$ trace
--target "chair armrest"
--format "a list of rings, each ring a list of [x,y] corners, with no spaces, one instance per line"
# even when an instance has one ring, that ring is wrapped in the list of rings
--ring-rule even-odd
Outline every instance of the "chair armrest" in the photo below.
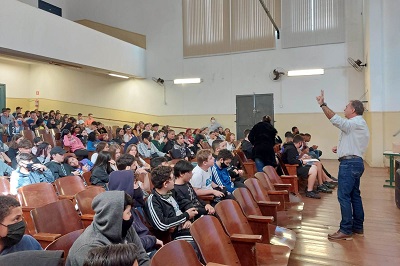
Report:
[[[22,209],[23,212],[29,212],[34,209],[36,208],[33,207],[23,206]]]
[[[197,197],[201,199],[201,200],[210,202],[211,201],[215,198],[214,197],[213,195],[202,195]]]
[[[281,202],[277,201],[258,201],[257,204],[263,206],[268,206],[277,207],[281,205]]]
[[[274,221],[274,217],[272,216],[262,216],[254,215],[250,215],[248,216],[247,217],[248,221],[251,222],[268,223],[270,223]]]
[[[278,190],[289,190],[292,185],[293,184],[273,184],[275,189]]]
[[[81,220],[93,220],[94,216],[93,214],[82,214],[81,216]]]
[[[210,262],[205,265],[207,266],[227,266],[229,265],[222,264],[211,262]]]
[[[280,177],[282,178],[280,179],[285,178],[297,178],[297,175],[281,175]]]
[[[290,193],[286,190],[274,191],[271,191],[271,190],[267,192],[269,196],[270,195],[287,195]]]
[[[253,243],[260,242],[262,241],[262,237],[261,235],[257,235],[239,234],[232,234],[230,237],[230,238],[232,241],[241,242],[246,242]]]
[[[61,237],[61,234],[45,233],[37,233],[33,235],[34,238],[39,241],[46,241],[51,242],[55,240],[60,237]]]
[[[66,199],[71,200],[71,202],[74,198],[74,195],[58,195],[59,200]]]

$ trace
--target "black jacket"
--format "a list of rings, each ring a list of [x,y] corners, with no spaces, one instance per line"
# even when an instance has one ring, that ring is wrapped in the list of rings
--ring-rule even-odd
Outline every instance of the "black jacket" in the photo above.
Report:
[[[296,164],[299,166],[303,165],[302,164],[300,160],[298,159],[299,155],[298,151],[293,142],[291,142],[284,144],[283,147],[282,159],[285,164]]]
[[[274,148],[275,142],[275,137],[278,131],[268,122],[259,122],[252,128],[250,132],[248,137],[249,141],[253,144],[253,159],[259,158],[265,165],[270,165],[275,166],[276,164]]]

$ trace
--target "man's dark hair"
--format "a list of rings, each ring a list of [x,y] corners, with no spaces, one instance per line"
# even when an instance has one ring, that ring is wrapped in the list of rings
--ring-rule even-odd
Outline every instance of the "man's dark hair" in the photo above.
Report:
[[[42,141],[42,138],[40,137],[36,137],[33,139],[33,143],[36,144]]]
[[[98,123],[95,121],[94,120],[91,124],[91,125],[96,126],[98,126]]]
[[[175,140],[178,140],[181,135],[184,139],[184,135],[180,133],[176,135],[175,136]]]
[[[299,135],[295,135],[293,139],[293,143],[296,143],[303,142],[303,137],[302,136],[298,134]]]
[[[150,166],[152,169],[158,167],[156,166],[160,166],[163,162],[168,162],[168,159],[164,157],[155,157],[150,160]]]
[[[245,129],[244,131],[244,135],[245,137],[252,131],[249,129]]]
[[[160,189],[161,189],[164,183],[165,182],[171,178],[170,175],[173,169],[171,167],[167,166],[158,166],[151,171],[151,180],[155,188]]]
[[[116,163],[118,170],[125,170],[126,168],[127,167],[132,165],[135,160],[135,157],[133,155],[129,154],[124,154],[120,156],[116,162]]]
[[[132,197],[126,193],[124,193],[124,211],[129,204],[132,208],[134,205],[134,203]]]
[[[293,127],[292,128],[292,132],[293,132],[297,129],[299,129],[295,126]]]
[[[220,150],[218,155],[217,156],[216,160],[220,160],[222,158],[224,160],[226,160],[231,159],[232,161],[233,157],[232,152],[228,151],[230,150],[224,149],[222,150]]]
[[[28,149],[33,147],[32,143],[31,141],[27,139],[25,139],[21,140],[18,144],[18,148],[24,148]]]
[[[158,132],[154,132],[153,135],[153,139],[154,139],[159,136],[159,133]]]
[[[217,139],[213,141],[212,144],[212,150],[215,151],[223,141],[224,140],[218,139]]]
[[[9,196],[5,196],[1,195],[0,198],[0,223],[3,223],[5,218],[10,214],[12,208],[19,207],[20,205],[20,203],[14,198]]]
[[[285,134],[285,138],[290,138],[288,137],[293,138],[294,137],[293,133],[289,131],[288,130]]]
[[[354,108],[357,115],[363,115],[364,111],[364,106],[362,102],[358,100],[352,100],[351,103],[352,107]]]
[[[184,174],[192,171],[194,167],[193,166],[191,163],[185,160],[179,160],[174,166],[174,175],[175,177],[179,177],[182,174]]]
[[[262,117],[262,122],[266,122],[271,123],[272,120],[270,116],[268,115],[266,115]]]
[[[141,136],[143,140],[144,139],[149,139],[150,137],[150,132],[146,131],[144,132],[143,132]]]
[[[30,111],[30,114],[36,114],[36,111]]]
[[[310,137],[312,136],[308,133],[305,133],[304,136]]]
[[[115,265],[133,265],[136,260],[138,259],[139,249],[136,245],[132,243],[126,244],[114,244],[98,247],[93,248],[89,251],[83,264],[85,266],[94,266]]]

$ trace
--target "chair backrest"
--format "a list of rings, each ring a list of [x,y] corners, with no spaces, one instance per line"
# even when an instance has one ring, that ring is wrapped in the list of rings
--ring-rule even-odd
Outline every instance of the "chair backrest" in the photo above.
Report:
[[[43,133],[42,136],[43,141],[48,143],[53,147],[57,146],[56,145],[56,141],[53,135],[48,133]]]
[[[37,233],[48,233],[65,235],[66,234],[84,228],[80,217],[76,211],[74,205],[70,200],[64,199],[31,210],[31,214]]]
[[[234,196],[241,207],[243,211],[246,216],[253,215],[257,215],[262,216],[262,213],[258,205],[251,194],[251,192],[246,188],[237,188],[233,193]]]
[[[11,194],[10,193],[10,183],[6,177],[0,177],[0,194],[5,195]]]
[[[83,177],[85,181],[87,186],[90,186],[91,184],[90,180],[91,174],[91,172],[89,171],[84,173],[83,173],[82,177]]]
[[[275,169],[271,166],[265,166],[263,169],[264,173],[266,174],[273,184],[280,183],[278,184],[283,184],[283,182],[279,175],[277,173]]]
[[[183,265],[200,266],[202,265],[198,259],[196,253],[191,245],[187,241],[181,240],[175,240],[166,244],[160,249],[155,253],[151,260],[151,266],[170,266]]]
[[[249,178],[244,182],[247,188],[248,188],[256,202],[263,201],[270,201],[270,197],[269,199],[267,188],[266,190],[260,183],[260,181],[255,178]],[[258,173],[256,173],[256,175],[261,174],[265,174],[260,172]]]
[[[60,237],[54,241],[49,244],[45,249],[46,250],[63,250],[64,252],[64,258],[67,258],[70,249],[73,244],[79,236],[83,233],[84,229],[81,229],[74,231]]]
[[[247,219],[243,213],[239,205],[236,201],[229,199],[220,202],[215,206],[215,210],[225,230],[230,236],[234,234],[254,234]]]
[[[243,163],[248,161],[247,157],[246,156],[242,150],[235,150],[233,151],[235,155],[237,155],[241,164],[243,164]]]
[[[35,133],[37,137],[41,137],[42,139],[43,141],[43,139],[42,135],[47,133],[46,129],[35,129]]]
[[[207,141],[202,141],[199,143],[202,149],[211,149],[211,147]]]
[[[81,177],[79,176],[66,176],[55,180],[54,184],[56,189],[60,196],[61,195],[74,195],[77,193],[86,189],[86,187]]]
[[[275,153],[275,155],[277,159],[279,166],[281,169],[283,173],[283,174],[288,175],[289,173],[284,162],[283,161],[280,153],[278,152],[279,153]]]
[[[94,212],[92,208],[92,202],[94,197],[101,193],[105,191],[103,187],[98,186],[94,186],[92,187],[88,187],[87,189],[77,193],[75,196],[76,201],[79,209],[82,214],[94,214]]]
[[[37,184],[32,184],[21,187],[17,190],[17,196],[19,200],[22,207],[40,207],[44,205],[58,201],[58,198],[52,184],[48,183],[35,183]]]
[[[23,138],[30,140],[33,144],[33,140],[35,137],[34,131],[33,131],[29,129],[25,129],[23,130],[22,131],[22,135],[25,137]]]
[[[196,242],[206,263],[212,262],[217,263],[228,265],[241,265],[238,256],[235,251],[234,247],[229,237],[225,232],[222,226],[216,217],[205,215],[195,221],[192,225],[190,229],[191,234]]]
[[[259,184],[267,190],[274,191],[276,190],[271,181],[266,174],[267,173],[261,172],[260,172],[256,174],[255,177],[259,182]]]

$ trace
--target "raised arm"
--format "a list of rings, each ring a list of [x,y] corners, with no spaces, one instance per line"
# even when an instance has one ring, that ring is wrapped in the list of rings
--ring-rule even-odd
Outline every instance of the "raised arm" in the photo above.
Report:
[[[324,101],[324,90],[321,90],[321,95],[316,97],[316,99],[318,103],[322,109],[327,118],[330,119],[335,115],[335,112],[330,109]]]

